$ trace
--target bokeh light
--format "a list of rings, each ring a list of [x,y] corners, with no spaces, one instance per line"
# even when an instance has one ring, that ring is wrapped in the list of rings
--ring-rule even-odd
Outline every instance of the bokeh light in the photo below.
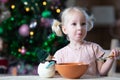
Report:
[[[11,5],[11,9],[15,9],[15,5]]]
[[[48,4],[47,3],[45,0],[43,3],[44,6]]]
[[[56,12],[59,13],[62,11],[60,9],[56,9]]]
[[[29,12],[30,10],[29,6],[28,8],[27,6],[25,9],[26,12]]]

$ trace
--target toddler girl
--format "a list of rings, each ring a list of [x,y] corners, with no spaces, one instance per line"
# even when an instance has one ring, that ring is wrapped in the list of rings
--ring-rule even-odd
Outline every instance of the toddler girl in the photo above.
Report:
[[[56,52],[54,56],[54,60],[56,60],[58,64],[59,63],[69,63],[73,62],[75,63],[80,62],[84,62],[89,64],[89,67],[86,73],[88,75],[94,75],[92,76],[101,75],[106,75],[110,69],[113,63],[114,59],[120,55],[120,50],[115,49],[111,50],[110,54],[108,55],[112,55],[115,57],[110,58],[106,58],[108,59],[105,62],[98,59],[102,57],[103,57],[104,53],[105,53],[103,49],[97,44],[89,41],[86,41],[84,40],[87,34],[87,31],[89,31],[93,28],[93,24],[94,20],[93,16],[89,16],[84,9],[76,7],[70,7],[66,9],[62,12],[61,19],[61,23],[55,20],[53,24],[52,29],[58,36],[63,36],[63,32],[64,33],[69,41],[69,44],[62,48],[57,51]]]

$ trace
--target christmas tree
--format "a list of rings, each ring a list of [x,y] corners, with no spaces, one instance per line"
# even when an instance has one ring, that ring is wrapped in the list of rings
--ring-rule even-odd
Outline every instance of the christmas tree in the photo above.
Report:
[[[0,37],[8,44],[7,49],[8,54],[11,55],[15,56],[16,58],[23,59],[30,61],[38,61],[37,55],[42,56],[39,58],[44,58],[39,60],[41,61],[44,60],[49,54],[52,55],[54,55],[54,52],[58,49],[63,46],[68,42],[64,40],[64,37],[57,37],[51,30],[51,25],[53,21],[53,19],[59,19],[59,17],[61,10],[65,8],[65,6],[66,5],[62,4],[66,2],[63,0],[0,0],[1,7],[0,10]],[[38,52],[39,54],[36,53]],[[46,54],[47,52],[48,54]],[[4,14],[5,13],[7,14]]]

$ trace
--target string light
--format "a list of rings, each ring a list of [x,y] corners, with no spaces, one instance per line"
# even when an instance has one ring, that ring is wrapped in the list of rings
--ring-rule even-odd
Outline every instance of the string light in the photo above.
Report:
[[[45,0],[43,3],[44,6],[48,4],[47,3]]]
[[[34,34],[33,30],[32,32],[31,30],[30,35],[33,36]]]
[[[21,52],[21,49],[19,47],[18,52]]]
[[[56,12],[59,13],[62,11],[60,9],[56,9]]]
[[[15,9],[15,5],[11,5],[11,9]]]
[[[25,8],[26,12],[29,12],[31,10],[29,9],[31,8],[27,7]]]
[[[25,5],[28,5],[28,2],[24,2]]]

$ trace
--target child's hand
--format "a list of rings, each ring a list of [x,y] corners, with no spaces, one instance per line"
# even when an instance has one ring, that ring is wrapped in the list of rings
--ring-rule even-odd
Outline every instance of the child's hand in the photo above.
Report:
[[[120,49],[112,49],[109,56],[115,56],[112,58],[116,58],[115,59],[119,57],[120,55]]]

